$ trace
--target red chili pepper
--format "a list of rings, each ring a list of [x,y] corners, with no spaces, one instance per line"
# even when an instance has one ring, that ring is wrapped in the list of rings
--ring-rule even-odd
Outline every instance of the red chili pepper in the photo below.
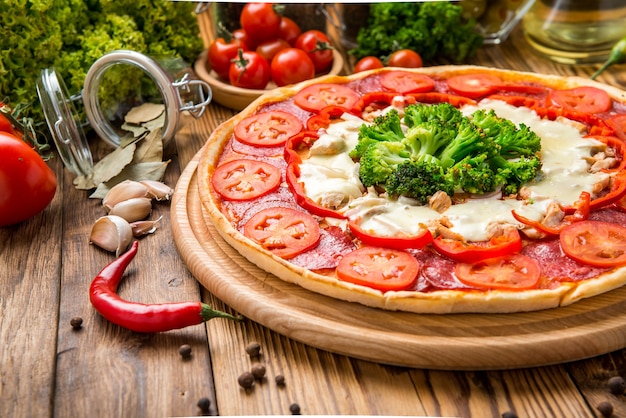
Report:
[[[178,302],[158,304],[145,304],[127,301],[119,297],[116,293],[117,288],[124,274],[126,268],[136,255],[139,242],[135,241],[129,250],[105,267],[95,278],[90,287],[90,300],[95,309],[105,318],[111,322],[133,331],[147,333],[162,332],[199,324],[216,317],[226,318],[236,320],[242,320],[227,313],[215,310],[202,302]]]

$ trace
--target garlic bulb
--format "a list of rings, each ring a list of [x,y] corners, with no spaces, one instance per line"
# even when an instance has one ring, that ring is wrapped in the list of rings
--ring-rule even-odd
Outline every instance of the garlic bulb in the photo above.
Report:
[[[128,222],[133,222],[145,219],[149,216],[152,210],[152,202],[150,198],[144,197],[135,197],[120,202],[116,204],[110,209],[109,214],[119,216],[123,218]]]
[[[103,199],[102,203],[107,212],[110,212],[114,206],[123,201],[134,198],[151,198],[151,194],[149,188],[138,181],[126,180],[112,187]]]
[[[129,223],[124,219],[118,216],[112,215],[108,215],[99,218],[92,227],[90,238],[91,243],[107,251],[114,252],[118,256],[126,250],[130,244],[133,236],[132,229]]]

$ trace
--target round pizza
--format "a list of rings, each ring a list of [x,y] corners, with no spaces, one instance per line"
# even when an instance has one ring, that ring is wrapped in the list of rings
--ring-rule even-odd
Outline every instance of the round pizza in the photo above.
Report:
[[[213,223],[224,240],[254,264],[281,279],[323,295],[376,308],[421,313],[503,313],[531,311],[562,306],[623,286],[626,281],[626,97],[623,91],[589,80],[473,66],[441,66],[416,69],[385,68],[346,76],[329,76],[274,90],[260,98],[214,131],[201,152],[197,173],[198,185],[206,220]]]

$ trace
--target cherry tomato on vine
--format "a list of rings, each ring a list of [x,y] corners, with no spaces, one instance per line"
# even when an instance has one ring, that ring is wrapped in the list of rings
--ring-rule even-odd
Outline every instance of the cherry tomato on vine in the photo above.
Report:
[[[272,40],[263,42],[256,48],[256,52],[263,56],[270,63],[276,54],[283,49],[290,48],[291,46],[285,39],[277,38]]]
[[[360,59],[355,65],[354,69],[354,73],[362,72],[365,71],[375,69],[383,68],[385,66],[382,62],[378,57],[372,56],[367,56]]]
[[[271,77],[277,86],[282,86],[297,83],[305,80],[312,79],[315,75],[315,70],[314,63],[306,52],[300,49],[291,47],[278,51],[271,62]]]
[[[224,38],[218,38],[211,43],[208,49],[207,59],[210,66],[221,78],[228,79],[229,77],[229,72],[232,60],[236,58],[239,49],[248,50],[247,45],[238,39],[232,38],[230,42],[225,40]]]
[[[279,38],[287,41],[291,46],[295,46],[295,43],[299,36],[301,35],[302,31],[299,25],[293,20],[287,17],[283,16],[281,20],[280,28],[279,33]]]
[[[6,132],[0,132],[0,191],[0,227],[15,224],[35,216],[46,208],[56,193],[57,181],[54,173],[37,152],[21,139]]]
[[[231,85],[238,87],[252,89],[265,89],[270,79],[271,74],[269,63],[259,53],[252,51],[244,51],[239,48],[237,58],[231,64],[229,71],[229,80]]]
[[[313,62],[315,66],[315,71],[318,73],[327,71],[333,63],[333,48],[327,35],[319,30],[307,30],[300,35],[296,41],[295,47],[306,51]]]
[[[241,28],[234,30],[231,34],[232,38],[240,41],[246,45],[250,45],[251,43],[250,39],[247,33]]]
[[[279,37],[281,20],[281,15],[276,12],[273,4],[269,3],[246,3],[241,12],[240,17],[241,28],[247,33],[252,44],[248,46],[254,48],[264,41],[273,39]]]
[[[416,52],[412,50],[408,49],[402,49],[392,53],[386,62],[387,66],[394,67],[415,68],[419,68],[423,66],[423,62],[421,56]]]

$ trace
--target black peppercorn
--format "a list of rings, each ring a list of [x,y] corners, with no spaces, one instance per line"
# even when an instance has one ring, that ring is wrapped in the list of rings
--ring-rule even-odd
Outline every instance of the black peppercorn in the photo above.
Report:
[[[71,325],[73,329],[77,330],[81,328],[82,327],[83,319],[80,317],[75,317],[70,320],[70,325]]]
[[[266,373],[266,367],[262,364],[257,363],[252,366],[251,371],[252,375],[257,379],[259,379],[259,380],[264,378]]]
[[[250,342],[246,348],[246,350],[247,354],[252,358],[258,357],[260,353],[260,345],[256,342]]]
[[[296,403],[294,403],[290,405],[289,409],[292,415],[300,415],[300,406]]]
[[[285,377],[282,375],[279,375],[275,376],[275,381],[278,386],[284,386],[285,384]]]
[[[200,399],[199,400],[197,404],[202,413],[208,413],[211,403],[210,399],[206,397],[204,397]]]
[[[184,358],[188,358],[191,356],[192,350],[191,346],[188,344],[184,344],[179,347],[179,354]]]
[[[252,373],[248,371],[246,371],[241,374],[238,378],[238,382],[241,387],[245,389],[248,389],[253,387],[255,379]]]
[[[613,376],[615,377],[611,377],[608,381],[608,388],[610,392],[611,393],[615,395],[623,394],[626,389],[626,383],[625,379],[620,376]]]
[[[600,403],[596,407],[603,417],[608,417],[612,416],[613,412],[613,408],[612,404],[606,401],[604,401]]]

